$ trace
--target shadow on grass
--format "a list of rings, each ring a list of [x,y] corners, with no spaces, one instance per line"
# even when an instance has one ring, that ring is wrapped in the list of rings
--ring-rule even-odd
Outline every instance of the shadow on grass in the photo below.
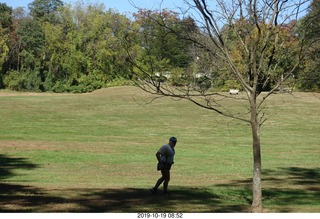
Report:
[[[32,198],[28,198],[27,203],[24,197],[26,193],[30,195],[30,191],[35,194],[38,194],[38,197],[43,195],[39,190],[29,186],[25,186],[16,184],[5,183],[1,182],[5,179],[12,177],[16,175],[15,171],[21,169],[26,169],[24,170],[38,168],[39,166],[30,162],[28,159],[24,158],[11,157],[6,155],[0,154],[0,212],[6,212],[5,207],[3,206],[10,205],[10,202],[14,201],[16,206],[33,206],[38,202]],[[23,209],[15,208],[18,212]],[[44,200],[39,200],[40,203]],[[22,205],[19,204],[23,201]]]
[[[311,207],[315,212],[320,212],[320,168],[309,168],[291,167],[289,168],[281,168],[277,171],[266,170],[266,176],[265,182],[269,184],[271,183],[275,185],[274,186],[263,191],[264,199],[265,201],[282,207],[280,212],[291,212],[291,205]],[[286,177],[282,177],[281,175],[284,171]],[[270,176],[274,176],[271,178]]]
[[[179,209],[183,203],[187,205],[192,204],[199,205],[204,207],[212,203],[217,203],[218,201],[217,197],[205,191],[201,190],[187,189],[189,188],[172,190],[171,191],[170,195],[166,195],[160,194],[152,195],[147,189],[127,188],[125,189],[108,189],[100,191],[94,191],[82,197],[83,201],[82,206],[89,211],[98,212],[159,212],[174,212],[179,211]],[[91,198],[96,197],[93,199]]]
[[[311,211],[320,212],[320,168],[310,168],[290,167],[288,168],[280,168],[276,170],[264,170],[262,174],[263,178],[262,182],[263,186],[263,203],[268,206],[272,206],[280,212],[293,212],[294,206],[305,206],[306,208],[315,209]],[[246,180],[236,180],[226,184],[221,184],[216,186],[223,187],[241,187],[250,190],[252,183],[251,178]],[[250,204],[252,199],[250,192],[250,196],[243,196]]]
[[[0,184],[0,212],[78,212],[82,213],[89,212],[119,212],[123,213],[142,212],[247,212],[247,206],[233,205],[227,205],[217,196],[203,189],[191,188],[174,188],[169,195],[158,194],[152,195],[149,190],[145,189],[135,188],[109,189],[102,190],[98,189],[71,189],[50,191],[34,187],[14,185],[10,184]]]
[[[165,195],[159,192],[158,194],[152,195],[148,189],[134,189],[134,188],[106,190],[91,193],[84,197],[84,201],[82,204],[88,211],[99,212],[192,212],[203,212],[201,213],[210,212],[246,212],[248,206],[238,205],[229,205],[223,202],[223,201],[219,196],[215,195],[203,188],[176,187],[171,190],[169,195]],[[97,198],[90,202],[87,201],[96,196]]]
[[[25,158],[17,158],[4,155],[0,155],[0,212],[247,212],[247,206],[226,204],[221,197],[204,188],[176,187],[171,187],[170,195],[164,195],[159,190],[159,194],[152,195],[148,189],[135,188],[105,189],[93,189],[89,188],[77,189],[72,188],[68,189],[62,189],[58,188],[52,189],[30,186],[24,182],[20,184],[16,182],[4,180],[16,175],[16,170],[39,168],[39,166],[31,163]]]
[[[36,168],[39,166],[34,164],[33,164],[30,162],[25,158],[16,158],[7,156],[0,154],[0,180],[3,179],[11,177],[14,175],[14,170],[19,169],[31,169]]]
[[[200,212],[207,213],[224,212],[228,213],[235,212],[249,212],[251,200],[251,179],[241,181],[237,180],[207,188],[177,187],[171,187],[171,193],[167,196],[160,194],[152,195],[148,189],[134,188],[100,189],[85,188],[81,189],[48,189],[21,185],[10,183],[0,183],[0,212],[123,212]],[[300,209],[306,208],[312,211],[320,212],[320,168],[309,169],[305,168],[291,167],[274,170],[265,170],[263,176],[263,197],[265,206],[275,212],[295,212],[296,206]],[[33,168],[36,166],[26,163],[23,159],[20,166],[18,160],[4,159],[2,155],[1,161],[6,161],[7,167],[14,167]],[[3,175],[7,177],[13,174],[9,171],[2,171]]]
[[[43,207],[52,205],[50,204],[64,203],[66,199],[59,197],[50,195],[42,189],[36,187],[19,185],[17,184],[4,183],[0,183],[0,212],[10,212],[14,213],[23,212],[43,212]]]

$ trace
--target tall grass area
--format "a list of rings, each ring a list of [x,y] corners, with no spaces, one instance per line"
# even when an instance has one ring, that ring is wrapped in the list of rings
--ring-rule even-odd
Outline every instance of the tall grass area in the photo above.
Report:
[[[0,91],[0,212],[65,212],[142,212],[176,211],[187,212],[249,212],[251,203],[252,149],[251,130],[249,125],[197,107],[187,101],[162,98],[153,100],[152,96],[134,87],[127,86],[103,89],[87,94],[43,94]],[[320,212],[320,94],[297,93],[293,95],[287,94],[278,94],[269,98],[265,107],[267,119],[262,128],[263,201],[266,212]],[[169,187],[171,194],[167,198],[161,195],[151,196],[148,189],[152,187],[159,176],[156,167],[155,153],[172,136],[177,137],[176,155]],[[247,109],[242,103],[234,103],[226,99],[228,107],[236,110]]]

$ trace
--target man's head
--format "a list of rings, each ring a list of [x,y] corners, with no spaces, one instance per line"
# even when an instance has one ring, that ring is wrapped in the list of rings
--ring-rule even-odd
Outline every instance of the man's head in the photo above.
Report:
[[[169,144],[172,148],[173,147],[176,145],[177,141],[178,140],[174,137],[171,137],[169,140]]]

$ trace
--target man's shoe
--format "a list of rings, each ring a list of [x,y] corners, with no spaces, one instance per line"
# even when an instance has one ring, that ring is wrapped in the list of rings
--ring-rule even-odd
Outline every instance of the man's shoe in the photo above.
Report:
[[[157,189],[153,188],[151,188],[150,191],[152,194],[156,194],[157,193]]]

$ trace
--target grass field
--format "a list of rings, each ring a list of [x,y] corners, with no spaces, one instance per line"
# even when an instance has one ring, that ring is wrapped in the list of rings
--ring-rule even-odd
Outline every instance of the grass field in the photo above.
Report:
[[[197,107],[186,101],[178,101],[167,98],[158,99],[147,105],[153,97],[134,87],[117,87],[99,90],[89,94],[41,94],[0,91],[0,212],[250,212],[251,198],[252,152],[250,127],[244,123],[226,118]],[[320,95],[308,93],[276,94],[267,101],[266,110],[268,119],[262,127],[263,203],[266,212],[320,212]],[[176,155],[169,187],[171,191],[170,196],[150,195],[148,189],[152,187],[159,176],[157,171],[155,154],[159,147],[166,143],[171,135],[177,137]],[[229,102],[230,108],[240,109],[243,105]]]

